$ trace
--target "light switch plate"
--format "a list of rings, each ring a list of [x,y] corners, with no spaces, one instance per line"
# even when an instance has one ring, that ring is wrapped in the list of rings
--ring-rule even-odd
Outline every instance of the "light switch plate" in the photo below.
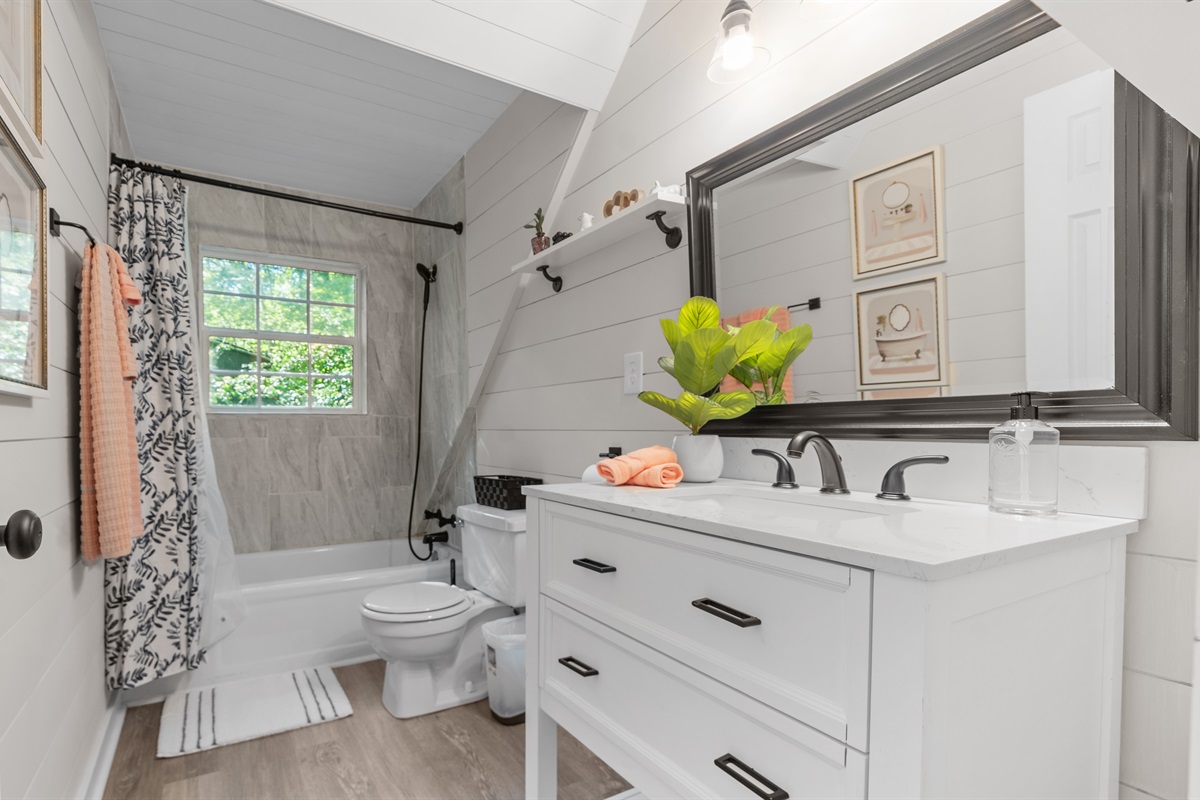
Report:
[[[623,365],[623,392],[628,395],[641,393],[643,386],[643,352],[625,354]]]

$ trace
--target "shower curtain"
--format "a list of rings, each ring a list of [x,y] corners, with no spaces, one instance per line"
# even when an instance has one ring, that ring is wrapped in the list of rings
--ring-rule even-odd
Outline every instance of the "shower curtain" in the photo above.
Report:
[[[206,427],[199,404],[192,294],[186,243],[186,187],[137,168],[112,165],[109,178],[110,236],[144,299],[130,316],[130,336],[139,370],[133,389],[144,535],[134,541],[131,555],[105,561],[105,615],[106,679],[110,688],[130,688],[201,665],[206,649],[233,629],[245,613],[233,565],[233,547],[212,463]]]

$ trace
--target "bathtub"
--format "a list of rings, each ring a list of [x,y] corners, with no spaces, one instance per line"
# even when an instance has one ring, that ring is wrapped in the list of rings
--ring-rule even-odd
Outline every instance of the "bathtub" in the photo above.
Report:
[[[375,657],[363,633],[359,609],[366,594],[379,587],[426,580],[449,581],[451,557],[458,559],[460,576],[462,560],[458,551],[438,545],[439,560],[418,563],[402,540],[371,542],[238,555],[237,570],[243,588],[247,611],[245,619],[230,635],[210,649],[205,662],[199,669],[124,693],[127,704],[154,702],[177,690],[217,683],[244,676],[273,673],[314,666],[347,664]]]

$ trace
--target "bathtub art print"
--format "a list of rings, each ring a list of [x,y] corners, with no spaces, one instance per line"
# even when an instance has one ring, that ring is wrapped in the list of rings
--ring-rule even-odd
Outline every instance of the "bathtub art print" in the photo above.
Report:
[[[941,146],[936,146],[854,177],[850,182],[853,279],[858,279],[945,261],[943,211],[943,162]]]
[[[944,275],[939,274],[855,293],[856,367],[858,391],[943,386],[949,383],[946,337]]]

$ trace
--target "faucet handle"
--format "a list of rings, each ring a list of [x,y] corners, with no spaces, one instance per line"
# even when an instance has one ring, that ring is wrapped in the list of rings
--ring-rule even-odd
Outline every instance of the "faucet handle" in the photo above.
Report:
[[[772,485],[773,488],[783,488],[794,489],[798,488],[792,466],[786,457],[772,450],[755,448],[751,452],[755,455],[767,457],[774,459],[777,465],[777,472],[775,481]]]
[[[918,464],[944,464],[949,462],[948,456],[940,455],[920,456],[902,460],[891,467],[884,476],[880,492],[875,496],[880,499],[895,500],[911,500],[910,496],[906,492],[904,476],[904,471],[907,467]]]

